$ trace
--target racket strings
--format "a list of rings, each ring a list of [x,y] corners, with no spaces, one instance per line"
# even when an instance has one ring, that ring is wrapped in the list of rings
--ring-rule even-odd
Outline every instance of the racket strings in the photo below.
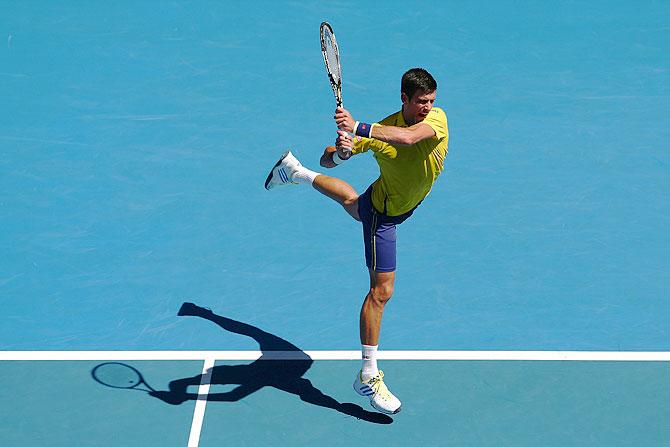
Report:
[[[321,33],[321,47],[327,72],[336,101],[338,107],[342,106],[342,89],[341,70],[339,50],[332,27],[327,22],[323,22],[320,27]]]
[[[339,83],[341,79],[341,72],[338,48],[336,43],[335,43],[333,34],[326,30],[324,34],[324,39],[326,62],[328,70],[333,79],[337,83]]]
[[[94,378],[99,382],[105,385],[116,388],[132,388],[138,385],[142,382],[142,377],[135,369],[127,365],[116,363],[106,363],[95,368],[93,374]]]

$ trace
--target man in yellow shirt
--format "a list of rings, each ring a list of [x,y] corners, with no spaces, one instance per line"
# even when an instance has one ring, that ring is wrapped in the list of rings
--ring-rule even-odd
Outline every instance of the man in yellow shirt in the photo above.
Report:
[[[341,204],[350,215],[363,224],[366,262],[370,275],[370,287],[363,304],[360,316],[360,335],[362,346],[363,365],[354,382],[354,389],[360,394],[369,397],[373,407],[384,413],[394,414],[400,411],[401,403],[388,389],[383,380],[383,372],[377,369],[376,355],[384,307],[393,294],[396,265],[396,226],[406,220],[429,193],[433,184],[443,169],[448,147],[448,127],[445,112],[434,106],[438,84],[425,69],[415,68],[404,73],[401,82],[402,109],[377,123],[369,124],[356,121],[348,110],[338,107],[334,116],[338,129],[336,148],[328,147],[319,161],[322,167],[333,168],[355,155],[371,150],[379,166],[381,176],[360,196],[347,182],[306,169],[290,152],[286,152],[274,166],[265,183],[266,189],[287,184],[309,183],[318,191]]]

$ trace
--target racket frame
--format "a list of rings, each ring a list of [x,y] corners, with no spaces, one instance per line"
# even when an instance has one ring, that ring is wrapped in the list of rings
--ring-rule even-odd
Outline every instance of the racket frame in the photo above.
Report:
[[[107,362],[97,365],[91,372],[92,377],[99,383],[103,385],[111,388],[120,389],[124,389],[141,391],[150,392],[155,392],[156,390],[151,387],[145,380],[143,376],[137,369],[130,365],[124,363],[118,362]],[[105,381],[99,377],[97,373],[100,368],[105,366],[109,366],[111,365],[115,365],[131,370],[137,377],[137,383],[131,386],[121,386],[113,385]],[[143,384],[147,389],[138,388]]]
[[[342,79],[341,72],[342,74],[339,49],[332,26],[327,22],[323,21],[320,26],[320,35],[321,49],[326,69],[333,92],[337,103],[337,107],[341,107],[343,103],[342,100]],[[332,38],[333,49],[336,57],[337,68],[340,73],[337,82],[332,74],[332,70],[329,64],[327,53],[325,34],[326,29],[329,32]]]

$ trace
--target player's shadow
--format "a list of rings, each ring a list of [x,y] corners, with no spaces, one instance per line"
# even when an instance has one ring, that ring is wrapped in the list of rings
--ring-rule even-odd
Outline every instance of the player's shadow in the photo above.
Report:
[[[393,422],[392,418],[384,414],[367,411],[358,405],[351,403],[341,403],[322,392],[303,376],[314,362],[305,352],[286,340],[248,324],[214,314],[211,310],[203,308],[191,303],[184,303],[177,314],[181,316],[195,316],[211,321],[227,331],[251,337],[259,343],[262,354],[260,358],[250,364],[240,365],[222,365],[211,368],[209,381],[211,385],[238,385],[233,389],[226,392],[207,394],[207,401],[228,402],[238,401],[265,387],[270,387],[296,395],[304,402],[334,410],[372,423],[389,424]],[[154,391],[149,394],[167,403],[177,405],[189,400],[198,400],[198,393],[188,393],[187,387],[191,386],[197,389],[203,378],[203,374],[170,381],[169,391]],[[277,359],[276,350],[286,353],[290,359]]]

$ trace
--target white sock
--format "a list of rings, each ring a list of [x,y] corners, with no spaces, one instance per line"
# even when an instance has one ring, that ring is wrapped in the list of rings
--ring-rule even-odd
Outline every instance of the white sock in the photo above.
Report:
[[[307,183],[312,184],[314,180],[320,173],[315,172],[308,169],[301,165],[298,169],[296,169],[292,177],[292,181],[299,183]]]
[[[377,359],[376,360],[377,350],[378,346],[362,345],[362,355],[363,361],[361,374],[363,381],[368,380],[378,374]]]

